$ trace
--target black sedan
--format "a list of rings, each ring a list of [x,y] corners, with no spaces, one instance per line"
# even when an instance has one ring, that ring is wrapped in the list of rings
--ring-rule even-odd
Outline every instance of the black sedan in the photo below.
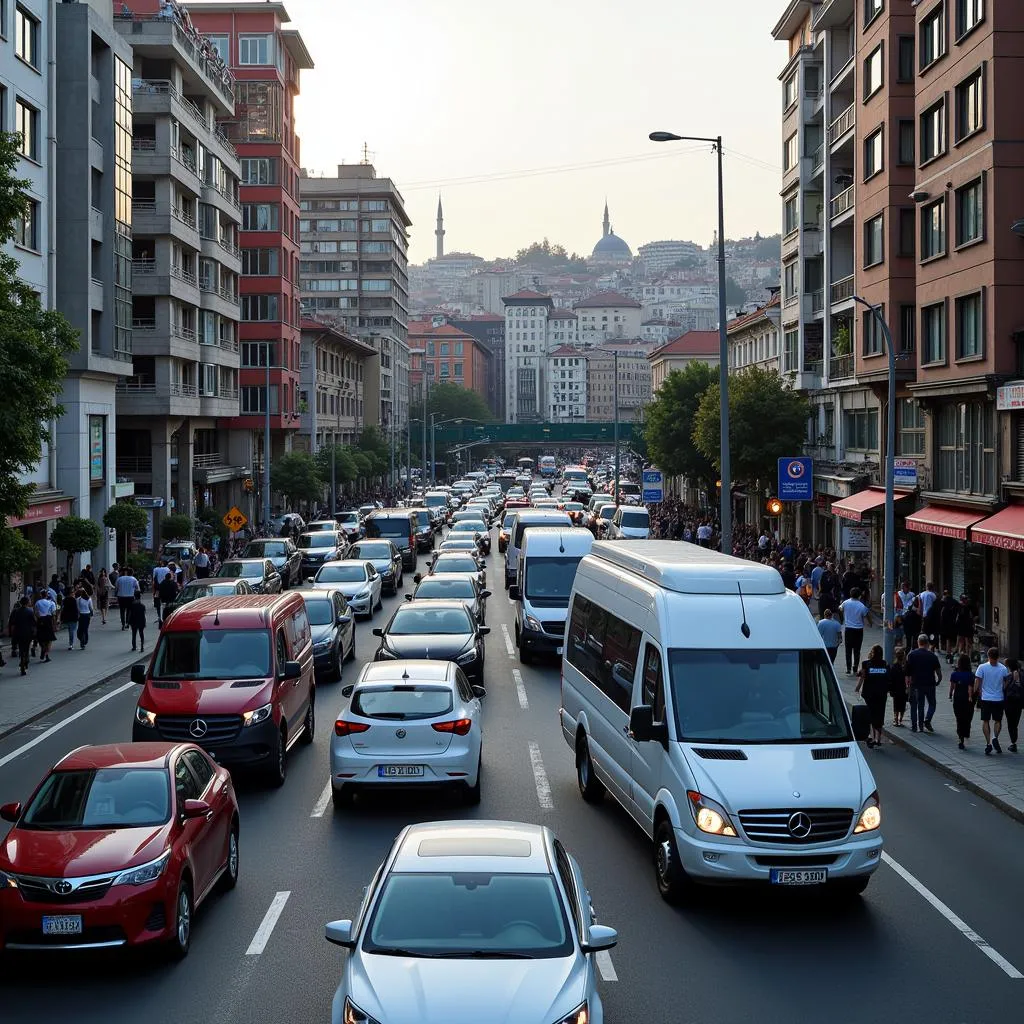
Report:
[[[382,589],[391,594],[397,594],[398,590],[403,584],[403,570],[402,555],[393,542],[383,538],[368,540],[362,540],[352,546],[346,558],[372,563],[381,577]]]
[[[303,579],[301,572],[301,555],[293,542],[288,539],[260,539],[249,542],[241,555],[242,559],[258,558],[271,560],[281,577],[283,590]]]
[[[319,680],[340,680],[342,676],[342,663],[355,658],[355,617],[349,609],[346,598],[340,590],[322,589],[306,589],[299,591],[304,601],[312,634],[315,676]]]
[[[417,518],[418,526],[416,533],[417,549],[421,552],[428,552],[432,550],[435,542],[434,537],[436,528],[434,510],[424,506],[416,506],[409,509]]]
[[[429,576],[420,580],[412,592],[406,595],[406,601],[461,600],[467,609],[481,626],[485,623],[486,609],[486,601],[491,592],[481,587],[475,573],[457,574],[452,573],[440,576]]]
[[[440,551],[429,570],[429,575],[442,575],[450,573],[474,573],[477,577],[482,588],[486,586],[486,570],[481,563],[478,555],[471,551]]]
[[[297,546],[300,557],[301,578],[305,579],[315,574],[325,562],[339,560],[345,558],[349,549],[349,542],[345,535],[339,531],[305,532],[298,537]]]
[[[483,685],[484,657],[484,636],[491,630],[486,625],[480,627],[461,601],[411,601],[398,608],[386,626],[372,630],[374,634],[382,639],[374,660],[427,659],[453,661],[460,666],[471,681]]]
[[[207,597],[220,597],[250,594],[254,592],[248,581],[244,579],[222,580],[214,578],[206,578],[189,581],[172,601],[163,604],[163,614],[164,618],[179,607],[197,599]]]
[[[283,584],[281,576],[270,559],[258,558],[241,558],[224,561],[218,571],[217,578],[226,579],[241,579],[248,583],[255,594],[274,594],[282,592]]]

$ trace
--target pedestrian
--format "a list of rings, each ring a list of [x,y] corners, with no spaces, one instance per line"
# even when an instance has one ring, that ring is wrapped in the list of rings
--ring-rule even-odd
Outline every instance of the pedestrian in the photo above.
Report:
[[[929,635],[932,651],[941,648],[941,604],[935,591],[935,583],[928,582],[925,589],[919,596],[919,606],[922,616],[922,631]]]
[[[1010,671],[998,661],[998,649],[992,646],[988,651],[988,660],[979,666],[975,674],[977,689],[980,700],[982,729],[986,742],[985,755],[991,755],[994,749],[997,754],[1002,754],[999,738],[1005,706],[1005,684]]]
[[[833,563],[828,560],[825,565],[825,569],[818,582],[819,600],[819,615],[823,615],[826,609],[835,611],[839,603],[837,595],[839,584],[839,579],[835,573]]]
[[[908,580],[902,580],[900,590],[896,592],[894,599],[894,614],[905,616],[907,611],[918,606],[918,600],[917,596],[910,588]]]
[[[161,608],[162,600],[160,594],[160,586],[163,581],[171,572],[164,559],[160,559],[157,565],[152,572],[153,602],[157,617],[158,625],[162,620]]]
[[[19,660],[20,673],[23,677],[27,672],[30,659],[30,651],[35,634],[36,620],[34,612],[31,606],[29,597],[23,596],[12,613],[10,621],[10,632],[12,643],[16,648]]]
[[[915,602],[906,608],[902,615],[902,628],[904,637],[907,638],[907,644],[912,647],[920,634],[925,631],[923,628],[923,620]]]
[[[130,567],[125,566],[117,581],[116,592],[120,614],[121,626],[122,630],[127,630],[129,626],[128,621],[128,614],[133,602],[135,594],[139,589],[139,584]]]
[[[893,714],[893,726],[898,727],[904,727],[904,717],[907,705],[907,689],[905,665],[906,651],[901,648],[894,653],[894,664],[890,666],[889,679],[889,691],[892,698]]]
[[[911,708],[912,732],[934,732],[931,722],[936,706],[936,687],[942,680],[942,670],[938,657],[931,651],[927,635],[920,633],[917,639],[917,647],[906,656],[906,674]]]
[[[1006,665],[1009,673],[1004,689],[1005,712],[1010,743],[1008,748],[1010,752],[1017,752],[1017,746],[1020,720],[1024,706],[1024,681],[1018,659],[1007,659]]]
[[[158,626],[163,624],[166,607],[175,600],[179,591],[178,583],[172,568],[168,568],[159,585],[158,592],[155,602],[157,612]]]
[[[844,631],[844,645],[846,664],[846,674],[851,675],[859,662],[865,624],[872,625],[870,609],[860,601],[860,591],[858,587],[853,587],[850,592],[850,596],[840,604],[839,608]]]
[[[107,613],[109,606],[109,596],[111,587],[109,577],[105,568],[102,567],[97,577],[96,590],[96,602],[98,610],[101,615],[101,624],[105,625],[107,621]]]
[[[208,578],[210,575],[210,558],[205,548],[200,547],[193,562],[195,570],[196,578]]]
[[[975,677],[971,669],[970,658],[966,655],[959,655],[955,670],[951,673],[949,695],[953,705],[959,749],[965,749],[965,740],[970,737],[971,723],[974,711],[975,693]]]
[[[36,637],[39,647],[40,662],[50,662],[49,650],[56,637],[54,629],[54,622],[57,609],[55,602],[49,597],[49,592],[45,589],[40,592],[34,608],[34,613],[36,617]]]
[[[959,613],[959,605],[952,596],[949,588],[944,588],[939,610],[941,645],[945,653],[948,664],[953,664],[953,657],[957,641],[956,632],[956,624]]]
[[[145,629],[147,624],[146,611],[140,592],[136,592],[133,602],[129,611],[129,618],[132,640],[132,651],[136,650],[137,641],[140,650],[144,651]]]
[[[77,633],[80,649],[84,650],[88,644],[89,636],[89,628],[94,610],[93,602],[91,597],[84,586],[79,588],[76,600],[79,614]]]
[[[889,667],[884,658],[881,645],[872,645],[867,660],[860,666],[856,691],[861,694],[868,707],[871,733],[866,741],[869,748],[882,746],[882,731],[889,687]]]
[[[966,594],[962,594],[960,598],[956,621],[957,652],[970,655],[974,637],[975,617]]]
[[[91,587],[94,587],[96,582],[96,578],[90,563],[85,566],[81,573],[81,578],[91,585]]]
[[[821,618],[817,624],[818,630],[829,656],[831,662],[834,666],[842,636],[842,626],[834,619],[831,608],[826,608]]]
[[[79,617],[78,607],[75,590],[71,587],[62,602],[60,620],[62,627],[66,629],[68,634],[68,651],[72,651],[74,647],[74,642],[78,627]]]

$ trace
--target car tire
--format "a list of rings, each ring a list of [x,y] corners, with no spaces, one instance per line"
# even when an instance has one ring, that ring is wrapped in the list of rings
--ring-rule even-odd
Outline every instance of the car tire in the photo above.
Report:
[[[656,881],[660,895],[668,904],[679,905],[685,902],[692,896],[693,886],[682,867],[671,822],[666,818],[662,818],[656,827],[654,841],[654,861]]]
[[[184,959],[188,954],[190,948],[194,907],[191,884],[188,876],[183,874],[180,880],[175,900],[175,905],[172,934],[167,946],[167,954],[169,959],[179,961]]]
[[[267,769],[268,781],[272,787],[278,788],[283,785],[287,776],[287,740],[285,731],[283,727],[278,734],[278,741],[272,753],[272,765]]]
[[[396,581],[394,594],[397,596],[399,589],[404,586],[404,571],[400,571]]]
[[[580,735],[577,740],[576,749],[576,770],[578,787],[582,797],[586,802],[596,804],[602,802],[605,792],[605,786],[596,775],[589,752],[589,748],[585,735]]]
[[[478,765],[476,784],[472,786],[465,784],[462,796],[464,804],[468,806],[476,806],[480,804],[481,800],[482,753]]]
[[[339,649],[335,651],[333,668],[330,677],[332,681],[341,682],[343,675],[343,662],[345,659],[339,645]]]
[[[315,689],[311,691],[306,714],[303,720],[303,730],[301,741],[303,745],[311,745],[315,737]]]
[[[383,594],[382,590],[378,597],[378,600],[376,606],[376,610],[382,609],[383,605]],[[397,595],[397,588],[396,586],[395,594]]]
[[[356,635],[356,631],[353,627],[352,637],[352,641],[350,649],[345,657],[345,661],[350,662],[355,659]]]
[[[233,820],[229,834],[228,845],[225,867],[220,879],[220,887],[222,891],[229,891],[235,888],[238,880],[239,866],[239,828],[237,820]]]
[[[340,788],[332,787],[332,804],[336,810],[344,810],[350,808],[353,803],[354,794],[349,786],[344,786]]]

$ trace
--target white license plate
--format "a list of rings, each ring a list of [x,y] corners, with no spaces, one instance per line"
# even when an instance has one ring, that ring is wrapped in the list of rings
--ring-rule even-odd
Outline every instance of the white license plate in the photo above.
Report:
[[[81,915],[55,915],[42,917],[42,931],[44,935],[74,935],[81,934],[83,928]]]
[[[827,881],[827,869],[823,868],[807,869],[776,869],[770,870],[770,880],[772,884],[797,886],[822,884]]]
[[[420,765],[378,765],[378,777],[422,777],[424,774],[424,766]]]
[[[558,646],[556,649],[556,655],[558,656],[562,656],[563,654],[563,650],[564,650],[563,646]]]

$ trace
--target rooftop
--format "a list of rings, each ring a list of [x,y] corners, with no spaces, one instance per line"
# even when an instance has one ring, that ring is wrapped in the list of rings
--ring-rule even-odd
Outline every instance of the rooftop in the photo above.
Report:
[[[553,305],[553,301],[550,295],[546,295],[529,289],[523,289],[511,295],[502,298],[502,302],[508,304],[533,303],[541,302]]]
[[[601,291],[587,297],[574,304],[574,309],[589,308],[641,308],[641,303],[618,292],[612,291]]]
[[[691,330],[670,341],[656,349],[649,355],[652,360],[665,356],[678,355],[711,355],[718,356],[720,352],[720,337],[718,331],[701,331]]]
[[[777,292],[768,303],[749,313],[730,321],[727,325],[728,332],[732,333],[763,319],[769,319],[766,311],[772,308],[777,308],[781,305],[780,293]]]
[[[571,310],[565,309],[554,308],[548,312],[548,319],[577,319],[577,314]]]

